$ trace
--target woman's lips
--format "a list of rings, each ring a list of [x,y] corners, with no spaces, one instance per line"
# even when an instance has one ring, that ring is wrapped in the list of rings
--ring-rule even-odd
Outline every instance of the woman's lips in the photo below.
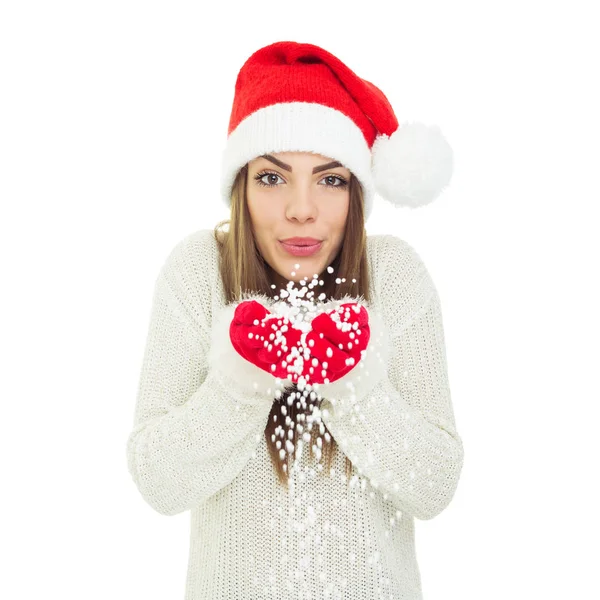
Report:
[[[288,244],[280,241],[278,242],[285,251],[294,256],[309,256],[317,252],[321,247],[323,242],[311,245],[298,245]]]

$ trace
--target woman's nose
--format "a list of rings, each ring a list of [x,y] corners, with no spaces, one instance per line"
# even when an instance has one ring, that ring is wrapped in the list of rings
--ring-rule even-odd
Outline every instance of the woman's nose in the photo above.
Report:
[[[317,212],[317,208],[314,196],[311,190],[303,189],[297,189],[292,192],[286,210],[286,216],[290,219],[295,219],[300,221],[304,221],[310,218],[316,218]]]

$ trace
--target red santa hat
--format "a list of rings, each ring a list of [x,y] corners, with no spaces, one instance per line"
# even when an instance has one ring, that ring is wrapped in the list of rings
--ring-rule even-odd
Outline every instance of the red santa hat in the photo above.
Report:
[[[418,207],[432,202],[450,182],[453,168],[453,156],[451,148],[437,127],[415,122],[400,126],[388,99],[375,85],[361,78],[331,53],[315,45],[288,41],[282,41],[263,47],[251,55],[243,65],[237,77],[226,146],[222,158],[221,192],[226,206],[230,206],[231,189],[238,170],[248,162],[263,154],[291,151],[309,151],[337,160],[357,177],[363,186],[366,218],[371,214],[375,192],[395,206]]]

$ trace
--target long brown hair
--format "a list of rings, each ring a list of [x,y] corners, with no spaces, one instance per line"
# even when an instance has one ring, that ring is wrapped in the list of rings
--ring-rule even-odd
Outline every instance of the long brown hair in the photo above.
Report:
[[[219,268],[227,303],[236,302],[246,292],[262,294],[271,298],[279,292],[272,289],[274,271],[263,258],[256,245],[246,197],[248,164],[237,173],[232,189],[230,219],[219,222],[214,228],[214,235],[218,245],[220,257]],[[325,284],[318,292],[326,294],[326,300],[337,300],[347,295],[369,301],[369,277],[366,253],[366,234],[364,220],[363,190],[359,180],[351,173],[349,184],[349,207],[342,244],[337,256],[332,263],[333,274],[329,274],[326,269],[319,275]],[[288,486],[291,453],[285,453],[285,463],[279,456],[280,449],[286,442],[285,436],[286,432],[281,422],[287,422],[294,433],[293,445],[296,449],[300,431],[294,426],[300,421],[306,423],[306,415],[314,409],[312,404],[300,401],[297,385],[285,389],[284,394],[274,400],[264,434],[272,461],[279,480],[284,486]],[[331,468],[331,463],[337,444],[322,421],[316,429],[309,425],[310,441],[311,454],[320,454],[326,461],[326,472]],[[325,436],[329,443],[313,445],[315,436]],[[346,475],[349,480],[352,470],[352,462],[346,457]],[[336,283],[335,278],[346,279],[340,283]],[[228,232],[222,229],[225,225],[229,225]]]

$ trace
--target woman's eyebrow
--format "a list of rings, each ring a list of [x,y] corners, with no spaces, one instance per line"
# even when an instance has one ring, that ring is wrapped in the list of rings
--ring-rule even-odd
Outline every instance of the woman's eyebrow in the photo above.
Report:
[[[266,159],[275,164],[281,168],[290,172],[292,172],[292,167],[270,155],[262,155],[261,157]],[[342,164],[336,161],[334,161],[329,163],[315,167],[314,167],[312,172],[313,174],[332,168],[338,167],[342,167]]]

